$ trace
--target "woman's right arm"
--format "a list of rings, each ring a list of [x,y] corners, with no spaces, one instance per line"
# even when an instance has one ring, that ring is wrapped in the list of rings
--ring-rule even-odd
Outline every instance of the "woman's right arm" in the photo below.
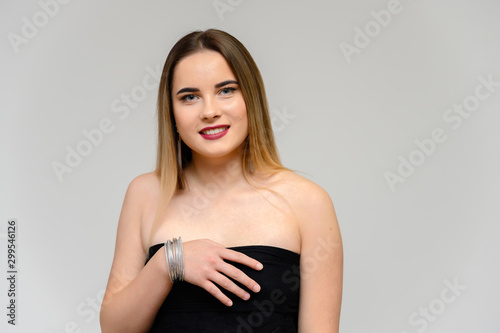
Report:
[[[147,182],[140,176],[133,179],[127,189],[119,220],[113,261],[100,313],[100,321],[102,332],[147,332],[151,325],[158,310],[172,287],[168,274],[165,257],[160,255],[164,252],[158,250],[144,267],[145,257],[141,237],[140,227],[142,211],[147,193]]]
[[[100,317],[101,328],[103,333],[120,332],[147,332],[150,328],[159,309],[172,288],[172,284],[169,278],[167,264],[163,248],[157,251],[145,266],[146,259],[142,244],[140,228],[142,209],[144,201],[147,197],[148,185],[143,176],[139,176],[130,183],[126,193],[118,225],[114,257],[104,298],[101,306]],[[262,265],[257,261],[239,252],[227,249],[223,246],[210,240],[196,240],[183,243],[184,254],[185,281],[202,287],[227,306],[229,299],[213,282],[228,290],[242,299],[249,299],[249,294],[225,276],[230,277],[241,283],[251,290],[260,290],[258,284],[238,269],[224,260],[241,263],[258,270],[262,269]]]

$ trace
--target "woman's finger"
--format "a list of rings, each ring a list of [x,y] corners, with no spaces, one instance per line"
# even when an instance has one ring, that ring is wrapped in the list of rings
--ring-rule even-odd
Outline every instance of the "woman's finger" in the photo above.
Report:
[[[219,272],[220,272],[245,286],[250,290],[254,292],[260,292],[260,285],[254,280],[249,277],[239,269],[228,263],[223,262],[223,264],[218,268]],[[221,274],[218,275],[222,276]]]
[[[232,302],[230,298],[225,295],[215,284],[208,280],[200,287],[202,287],[217,299],[225,305],[228,306],[232,306]]]
[[[241,288],[235,283],[226,276],[222,274],[217,272],[213,277],[211,280],[216,283],[223,288],[229,291],[244,300],[248,300],[250,298],[250,294],[248,292]]]
[[[243,264],[256,270],[261,270],[263,267],[262,263],[240,252],[225,248],[221,250],[220,254],[223,259]]]

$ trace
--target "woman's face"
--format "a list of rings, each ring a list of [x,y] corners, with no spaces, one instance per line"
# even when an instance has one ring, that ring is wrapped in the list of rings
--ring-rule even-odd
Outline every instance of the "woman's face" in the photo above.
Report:
[[[245,102],[238,83],[227,62],[217,51],[204,50],[188,56],[179,61],[174,70],[171,93],[174,116],[179,134],[186,145],[191,148],[194,158],[196,154],[208,157],[221,157],[235,152],[245,139],[248,133],[248,122]]]

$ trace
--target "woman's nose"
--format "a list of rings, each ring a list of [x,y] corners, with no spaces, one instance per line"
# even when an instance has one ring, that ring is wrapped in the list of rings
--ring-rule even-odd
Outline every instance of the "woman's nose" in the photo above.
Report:
[[[220,117],[221,113],[220,107],[217,105],[216,100],[215,102],[213,98],[206,98],[200,116],[200,118],[205,119]]]

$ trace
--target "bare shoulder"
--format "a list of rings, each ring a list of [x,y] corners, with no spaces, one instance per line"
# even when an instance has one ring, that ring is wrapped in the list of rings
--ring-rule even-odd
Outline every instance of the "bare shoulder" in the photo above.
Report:
[[[116,240],[114,266],[126,265],[127,260],[129,264],[136,265],[137,270],[143,264],[145,254],[142,237],[143,221],[145,213],[157,188],[159,188],[159,183],[154,172],[150,172],[136,176],[131,180],[126,190],[120,215],[118,223]]]
[[[149,172],[137,176],[130,182],[129,189],[136,195],[143,197],[154,195],[159,189],[160,182],[155,172]]]
[[[300,175],[292,171],[284,171],[276,174],[273,188],[277,190],[282,195],[295,207],[301,211],[306,212],[310,210],[315,210],[319,206],[331,204],[331,199],[327,191],[319,185],[303,176]]]
[[[158,178],[154,172],[149,172],[137,176],[131,180],[126,191],[121,219],[124,223],[136,225],[137,227],[141,228],[143,223],[142,222],[145,211],[148,209],[152,202],[156,202],[154,199],[159,191],[159,182]],[[132,216],[132,218],[128,217]]]
[[[150,205],[155,204],[159,194],[160,190],[160,182],[159,178],[155,172],[149,172],[136,176],[130,183],[129,188],[126,192],[131,191],[133,196],[136,198],[136,202],[140,204],[141,210],[148,209]]]
[[[292,171],[285,171],[277,174],[272,187],[286,199],[291,207],[294,215],[298,223],[302,244],[308,239],[313,243],[312,239],[329,234],[333,232],[336,239],[339,239],[340,233],[337,219],[333,203],[329,194],[324,188],[312,181]]]

